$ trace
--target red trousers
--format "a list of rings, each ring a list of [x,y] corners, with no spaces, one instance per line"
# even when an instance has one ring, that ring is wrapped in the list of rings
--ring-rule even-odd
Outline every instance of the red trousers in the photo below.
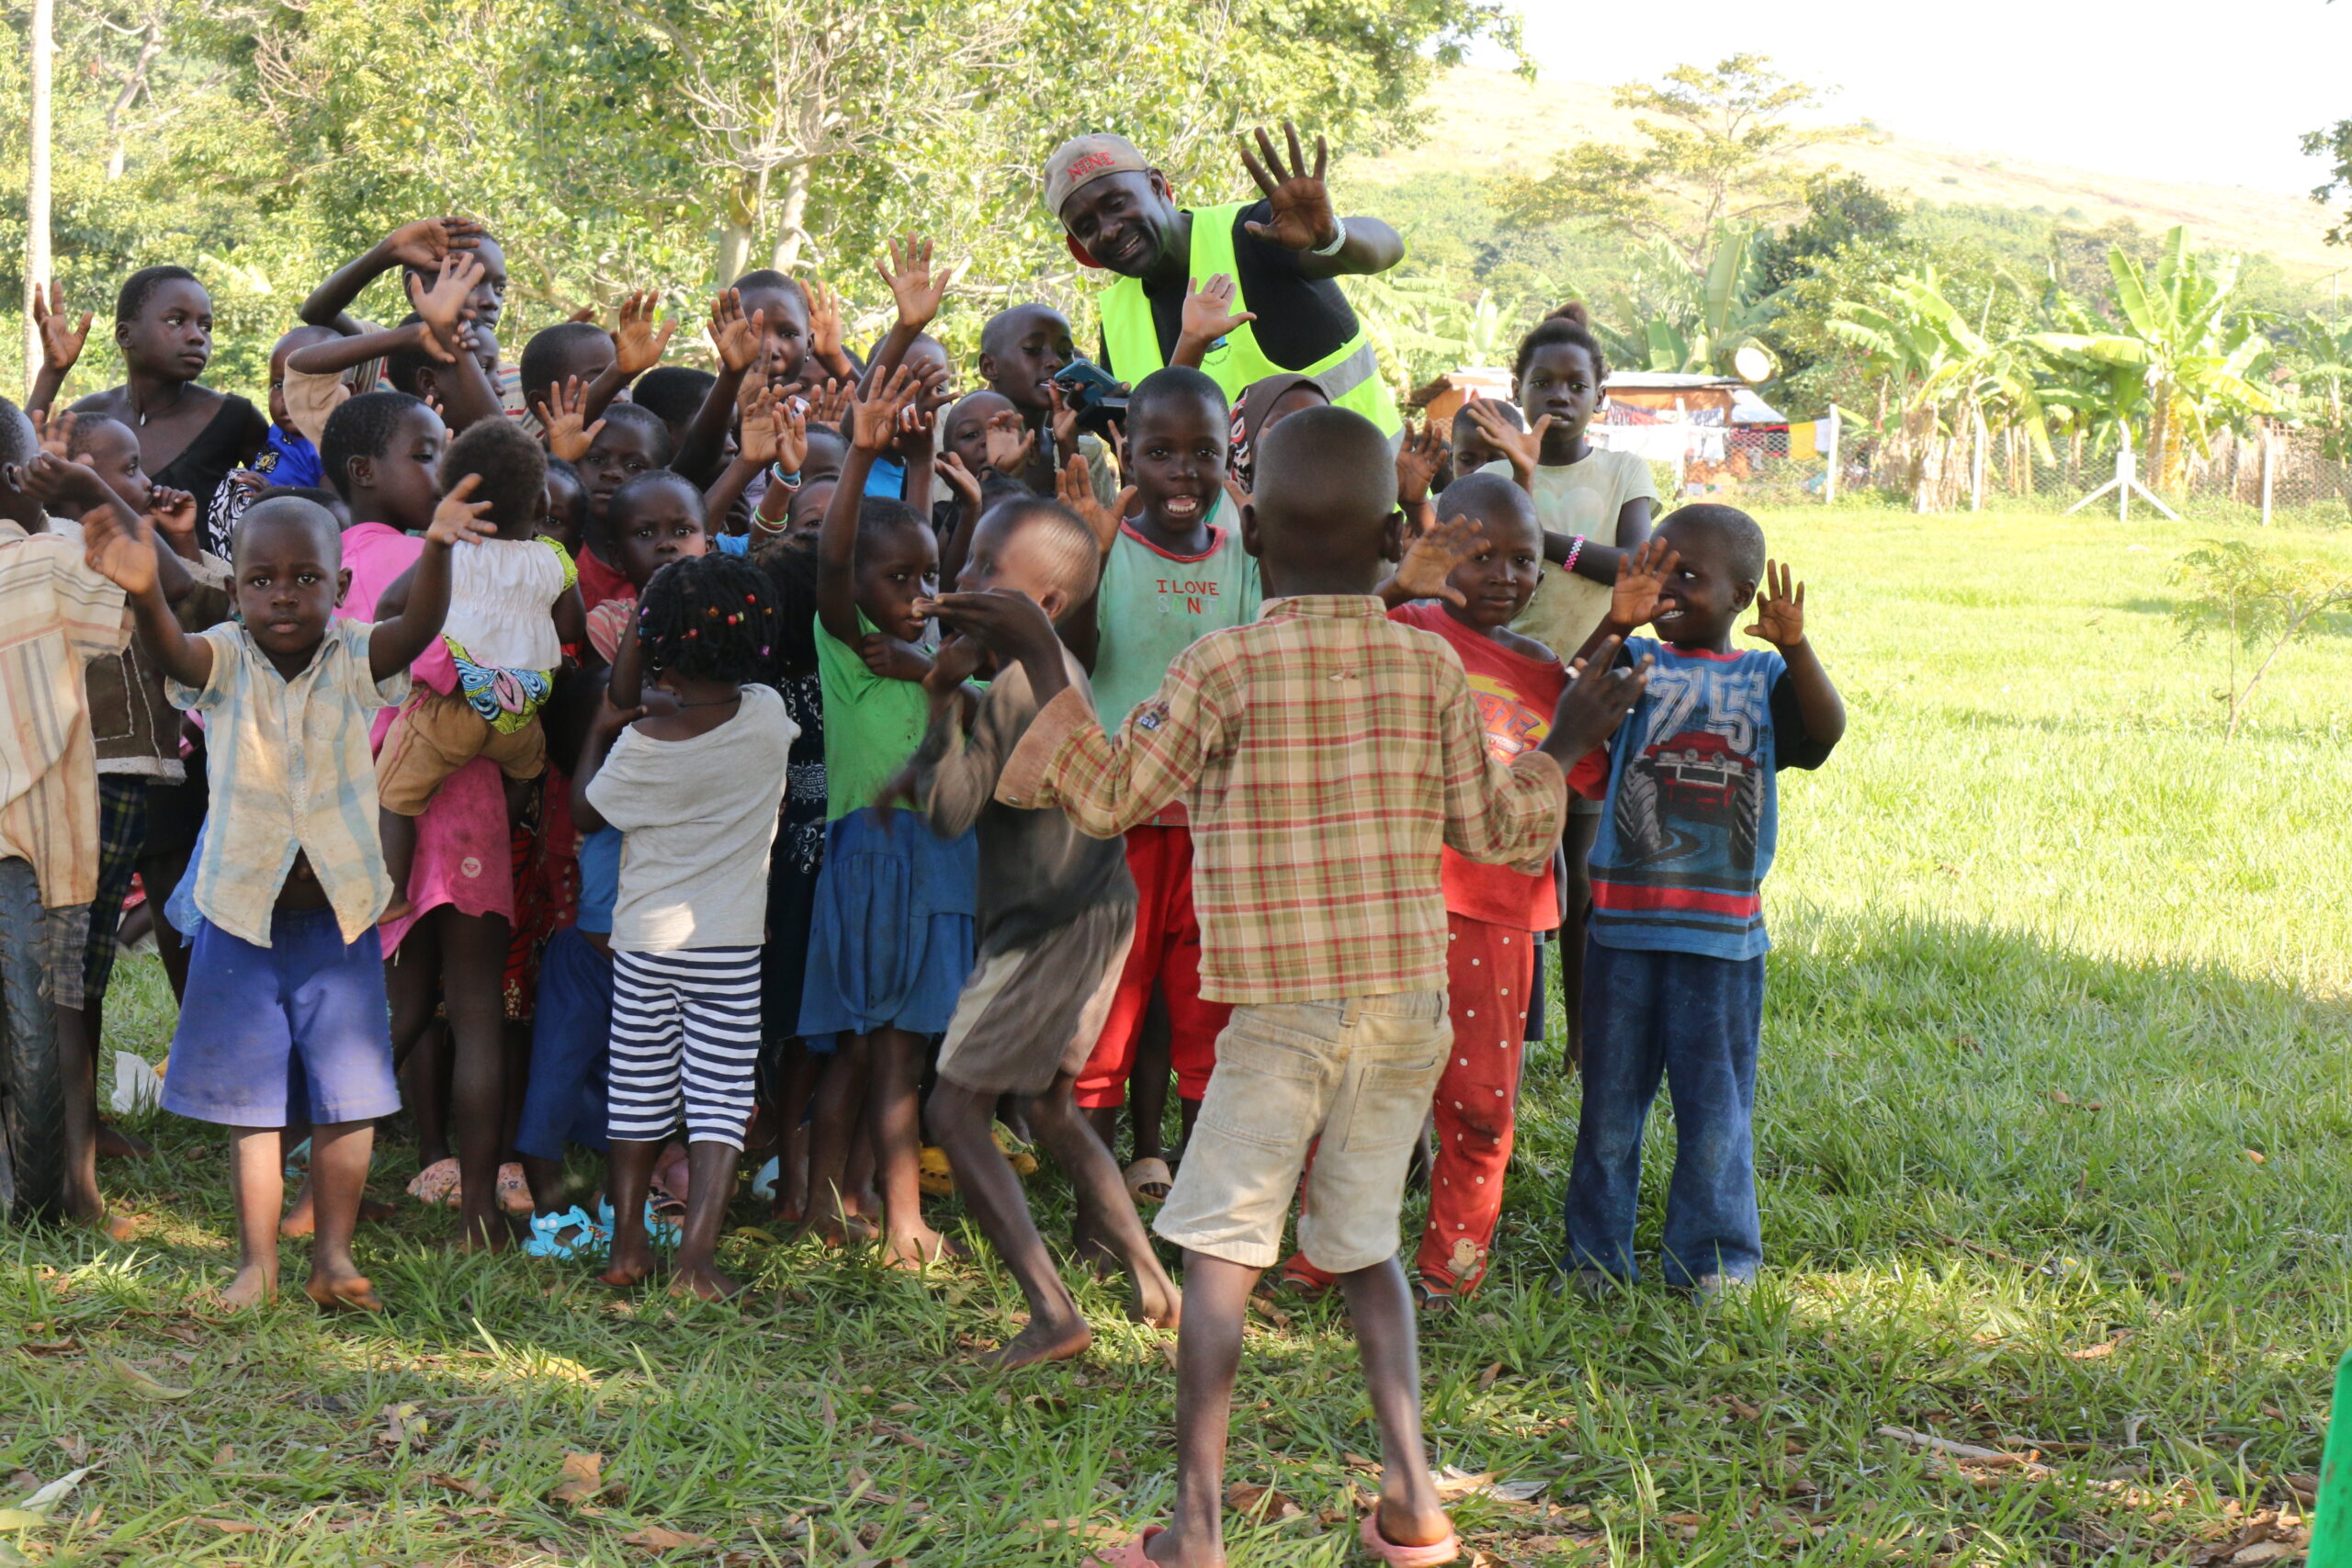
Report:
[[[1075,1086],[1076,1104],[1088,1110],[1123,1105],[1155,983],[1165,998],[1170,1034],[1170,1055],[1182,1100],[1203,1100],[1215,1063],[1216,1040],[1231,1016],[1231,1004],[1206,1001],[1200,995],[1201,935],[1192,894],[1193,847],[1188,827],[1143,825],[1125,833],[1125,855],[1139,894],[1134,939],[1102,1033]]]
[[[1502,1206],[1504,1172],[1512,1148],[1526,1011],[1532,987],[1537,942],[1529,931],[1449,913],[1449,1011],[1453,1032],[1452,1055],[1440,1078],[1433,1101],[1435,1141],[1429,1213],[1415,1265],[1423,1282],[1436,1292],[1467,1294],[1482,1283]],[[1283,1267],[1283,1274],[1319,1287],[1335,1281],[1295,1252]]]
[[[1482,1282],[1502,1206],[1504,1174],[1513,1145],[1516,1100],[1524,1047],[1524,1027],[1537,945],[1531,932],[1449,913],[1449,1005],[1453,1032],[1453,1055],[1440,1079],[1433,1105],[1435,1139],[1429,1213],[1416,1263],[1423,1281],[1433,1289],[1466,1294]]]

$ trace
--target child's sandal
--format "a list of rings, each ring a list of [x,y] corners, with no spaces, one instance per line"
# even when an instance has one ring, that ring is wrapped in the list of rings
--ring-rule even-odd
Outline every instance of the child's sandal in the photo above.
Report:
[[[1172,1190],[1173,1174],[1165,1161],[1156,1157],[1147,1157],[1133,1161],[1123,1171],[1125,1184],[1132,1198],[1139,1203],[1159,1204],[1164,1202]]]
[[[453,1156],[436,1161],[422,1169],[406,1187],[409,1194],[426,1206],[455,1206],[460,1200],[458,1163]]]
[[[511,1216],[534,1213],[536,1206],[525,1172],[519,1162],[509,1162],[501,1166],[498,1171],[495,1190],[497,1201],[503,1212]]]
[[[561,1213],[533,1213],[530,1223],[531,1233],[523,1248],[526,1256],[567,1259],[580,1259],[607,1257],[610,1246],[610,1232],[576,1205]]]

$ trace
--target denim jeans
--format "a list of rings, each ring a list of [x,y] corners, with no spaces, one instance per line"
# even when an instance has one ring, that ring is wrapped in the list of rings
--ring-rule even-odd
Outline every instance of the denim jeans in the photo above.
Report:
[[[1588,941],[1585,972],[1582,1106],[1565,1208],[1566,1251],[1563,1269],[1597,1269],[1628,1282],[1639,1276],[1633,1254],[1645,1122],[1663,1075],[1671,1098],[1679,1146],[1667,1200],[1661,1265],[1668,1283],[1688,1287],[1706,1273],[1752,1279],[1760,1261],[1760,1231],[1754,1180],[1752,1117],[1766,959],[1729,960],[1684,953],[1621,949]]]

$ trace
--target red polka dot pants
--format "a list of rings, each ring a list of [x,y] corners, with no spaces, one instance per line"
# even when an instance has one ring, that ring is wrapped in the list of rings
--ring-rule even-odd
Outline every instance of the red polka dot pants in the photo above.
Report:
[[[1537,947],[1530,932],[1449,913],[1449,996],[1454,1043],[1433,1101],[1435,1143],[1429,1214],[1416,1261],[1421,1279],[1432,1289],[1467,1294],[1482,1281],[1502,1207],[1504,1173],[1513,1145],[1515,1107],[1523,1051],[1524,1026]]]

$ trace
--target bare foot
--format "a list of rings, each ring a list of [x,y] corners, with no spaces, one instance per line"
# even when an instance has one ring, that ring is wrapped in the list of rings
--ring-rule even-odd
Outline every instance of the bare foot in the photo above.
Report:
[[[656,1260],[649,1241],[640,1241],[633,1247],[626,1247],[616,1239],[608,1267],[597,1276],[598,1281],[615,1289],[631,1289],[642,1283],[656,1271]]]
[[[995,1371],[1008,1371],[1035,1364],[1073,1359],[1083,1354],[1091,1344],[1091,1333],[1082,1317],[1062,1322],[1034,1319],[1010,1343],[975,1358],[981,1366]]]
[[[221,1302],[230,1311],[239,1311],[255,1306],[275,1297],[278,1289],[275,1269],[265,1269],[257,1266],[247,1266],[239,1269],[229,1285],[220,1292]]]
[[[362,1221],[376,1223],[384,1223],[395,1217],[399,1212],[396,1206],[389,1202],[367,1197],[363,1194],[359,1206],[358,1218]]]
[[[97,1124],[96,1145],[98,1158],[147,1158],[154,1153],[151,1144],[125,1132],[110,1122],[102,1120]]]
[[[468,1214],[461,1218],[456,1239],[459,1251],[502,1253],[510,1249],[517,1240],[518,1227],[516,1218],[493,1206],[486,1214]]]
[[[1150,1563],[1165,1565],[1169,1568],[1224,1568],[1227,1559],[1220,1544],[1214,1541],[1196,1541],[1188,1537],[1181,1537],[1173,1528],[1153,1533],[1144,1548],[1145,1560]]]
[[[69,1198],[66,1207],[66,1218],[72,1224],[96,1232],[114,1241],[126,1241],[131,1238],[138,1227],[138,1218],[125,1210],[109,1210],[101,1199],[93,1196],[78,1201]]]
[[[354,1311],[379,1313],[385,1311],[385,1303],[366,1277],[354,1275],[329,1278],[314,1274],[304,1284],[304,1293],[322,1309],[333,1312]]]
[[[1122,1276],[1125,1271],[1125,1260],[1112,1245],[1107,1235],[1090,1224],[1087,1216],[1082,1213],[1072,1223],[1072,1247],[1075,1262],[1091,1271],[1099,1278],[1107,1280]]]
[[[887,1242],[884,1260],[887,1267],[910,1270],[919,1269],[949,1257],[966,1257],[968,1250],[927,1226],[917,1226],[906,1232],[892,1235]]]
[[[1381,1538],[1395,1546],[1414,1547],[1434,1545],[1453,1533],[1453,1522],[1443,1509],[1433,1505],[1419,1509],[1407,1501],[1383,1495],[1375,1509],[1374,1527]]]
[[[315,1226],[314,1204],[311,1186],[306,1179],[298,1190],[291,1204],[279,1223],[278,1233],[281,1237],[306,1237],[314,1234]]]
[[[694,1296],[707,1302],[718,1302],[735,1299],[742,1294],[745,1286],[712,1265],[702,1265],[695,1268],[677,1268],[667,1292],[673,1297]]]
[[[1182,1293],[1165,1276],[1145,1275],[1133,1280],[1129,1313],[1130,1320],[1171,1332],[1181,1326]]]
[[[880,1234],[878,1228],[868,1220],[855,1215],[808,1215],[794,1237],[795,1242],[813,1238],[824,1246],[836,1248],[870,1244]]]

